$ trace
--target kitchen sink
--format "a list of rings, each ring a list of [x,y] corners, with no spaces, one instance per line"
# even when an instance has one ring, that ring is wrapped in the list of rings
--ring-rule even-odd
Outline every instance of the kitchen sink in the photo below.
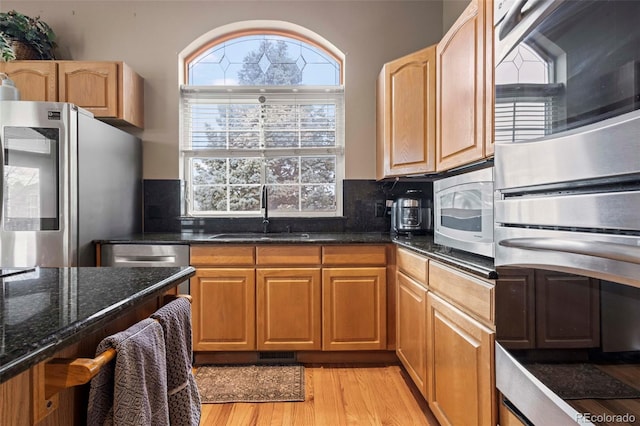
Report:
[[[292,242],[301,241],[307,241],[311,242],[322,241],[332,241],[336,239],[322,234],[296,233],[226,233],[222,234],[217,234],[213,235],[208,239],[223,240],[262,241],[288,241]]]

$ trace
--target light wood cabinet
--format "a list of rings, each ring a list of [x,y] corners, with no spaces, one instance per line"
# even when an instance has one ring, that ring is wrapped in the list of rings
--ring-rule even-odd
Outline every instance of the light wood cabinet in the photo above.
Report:
[[[436,112],[436,171],[444,171],[480,160],[493,154],[493,112],[493,42],[492,3],[485,0],[471,0],[469,5],[439,42],[436,49]]]
[[[387,344],[386,333],[387,322],[386,297],[386,267],[360,267],[358,268],[325,268],[322,272],[322,317],[323,323],[322,350],[374,350],[385,349]]]
[[[191,291],[193,298],[193,319],[194,351],[277,351],[310,350],[339,351],[387,349],[387,245],[319,245],[266,244],[261,245],[192,245],[190,255],[191,265],[196,267],[196,274],[191,280]]]
[[[401,362],[423,396],[427,398],[426,387],[426,363],[427,339],[426,330],[427,308],[427,289],[425,284],[421,283],[398,271],[396,276],[397,284],[397,321],[396,344],[396,353]]]
[[[233,351],[256,350],[255,308],[256,300],[255,269],[255,248],[251,246],[216,246],[199,245],[190,247],[190,264],[196,268],[196,275],[189,280],[192,298],[192,327],[194,351],[214,351],[218,350]]]
[[[436,76],[435,46],[431,46],[385,64],[380,72],[377,83],[377,179],[398,176],[435,172],[436,98],[435,92]]]
[[[57,93],[57,64],[53,61],[22,61],[0,62],[0,72],[6,73],[20,91],[20,99],[24,100],[53,102],[58,100]]]
[[[144,80],[124,62],[104,61],[15,61],[0,64],[0,71],[8,74],[20,91],[22,100],[69,102],[88,110],[97,118],[117,124],[126,123],[140,128],[144,127]]]
[[[397,286],[397,342],[396,353],[412,380],[429,404],[432,411],[442,425],[494,425],[497,417],[495,406],[494,353],[495,330],[494,313],[494,282],[478,278],[462,271],[403,248],[398,248],[396,252],[397,268],[396,276]]]
[[[260,268],[256,269],[257,279],[257,350],[321,350],[321,276],[320,267],[314,268]]]
[[[427,298],[427,367],[428,371],[427,396],[429,406],[441,425],[495,425],[497,416],[495,406],[495,385],[493,361],[494,332],[434,293],[429,291]]]
[[[502,268],[496,286],[497,321],[499,333],[497,337],[504,347],[512,349],[523,349],[544,348],[548,349],[571,348],[585,348],[598,347],[600,343],[600,289],[599,280],[587,277],[558,272],[523,268]],[[572,309],[567,309],[567,300],[571,302]]]
[[[190,279],[191,286],[193,321],[193,346],[196,351],[234,350],[256,350],[255,309],[256,298],[255,273],[254,268],[198,268],[195,276]]]

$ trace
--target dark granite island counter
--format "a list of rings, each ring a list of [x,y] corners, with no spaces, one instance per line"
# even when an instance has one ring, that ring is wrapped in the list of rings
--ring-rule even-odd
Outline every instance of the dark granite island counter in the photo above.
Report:
[[[16,270],[4,271],[7,275],[1,278],[3,290],[0,299],[0,398],[4,402],[0,408],[0,424],[9,419],[5,416],[9,407],[5,398],[17,398],[21,392],[33,395],[34,371],[52,357],[93,357],[98,342],[106,336],[122,330],[153,313],[160,305],[163,294],[195,274],[195,269],[190,267],[128,268],[36,268],[20,273]],[[31,423],[35,423],[39,416],[31,414]]]

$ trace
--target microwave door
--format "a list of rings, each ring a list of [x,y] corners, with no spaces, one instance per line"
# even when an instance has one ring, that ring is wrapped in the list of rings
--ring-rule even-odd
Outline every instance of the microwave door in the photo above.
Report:
[[[64,128],[47,123],[46,126],[26,126],[5,124],[2,128],[2,203],[0,261],[1,267],[58,266],[65,266],[69,264],[68,236],[69,230],[67,214],[64,201],[68,189],[64,184],[65,169],[63,160],[64,152]]]

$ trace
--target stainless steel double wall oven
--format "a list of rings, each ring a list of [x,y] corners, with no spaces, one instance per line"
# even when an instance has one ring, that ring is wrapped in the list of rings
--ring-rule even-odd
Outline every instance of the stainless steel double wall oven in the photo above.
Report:
[[[627,396],[624,402],[604,404],[601,412],[592,413],[572,399],[560,397],[530,371],[528,362],[560,363],[577,361],[600,368],[607,363],[622,363],[631,370],[640,361],[640,178],[640,1],[509,0],[495,3],[495,201],[495,261],[497,267],[516,267],[534,270],[576,274],[587,279],[572,292],[558,291],[556,298],[547,300],[560,305],[568,313],[591,308],[594,314],[588,316],[597,339],[582,344],[519,348],[500,341],[506,326],[497,317],[496,385],[524,418],[534,424],[606,423],[630,415],[640,422],[640,399]],[[537,286],[547,285],[554,292],[553,279],[541,285],[537,279],[526,303],[540,318],[546,316]],[[586,285],[597,286],[591,303],[578,303]],[[627,379],[628,384],[640,389],[640,375],[637,369],[634,378]],[[540,322],[531,318],[531,333],[536,334]]]

